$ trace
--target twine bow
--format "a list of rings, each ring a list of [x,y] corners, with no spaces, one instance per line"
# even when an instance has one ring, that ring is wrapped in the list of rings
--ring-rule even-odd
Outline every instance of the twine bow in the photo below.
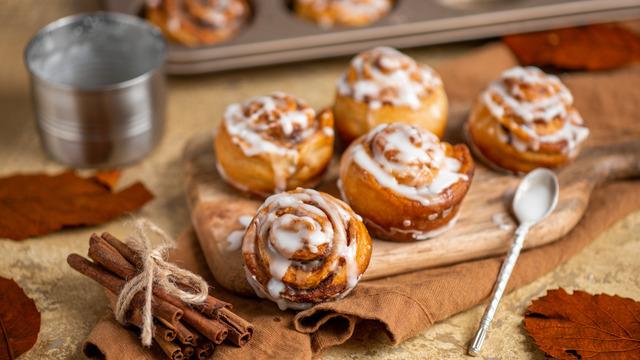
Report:
[[[169,250],[175,247],[175,242],[160,228],[152,222],[146,219],[137,219],[135,223],[136,236],[127,239],[127,244],[138,253],[142,263],[142,268],[140,273],[131,279],[125,284],[118,297],[115,309],[116,320],[122,324],[126,324],[126,314],[132,300],[137,293],[144,290],[144,302],[142,310],[142,324],[141,341],[144,346],[151,346],[153,331],[152,305],[153,287],[155,286],[176,297],[188,304],[196,304],[204,302],[208,295],[208,286],[205,280],[193,273],[166,261],[166,257]],[[159,246],[153,247],[147,231],[161,239]],[[176,284],[185,285],[194,292],[185,291],[180,288]]]

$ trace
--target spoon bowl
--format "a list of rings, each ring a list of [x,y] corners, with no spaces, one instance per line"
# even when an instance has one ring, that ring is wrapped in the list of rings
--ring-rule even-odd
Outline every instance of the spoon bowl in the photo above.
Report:
[[[513,199],[512,209],[518,221],[522,225],[527,225],[531,226],[539,222],[548,216],[555,208],[557,204],[559,195],[559,185],[557,177],[553,171],[543,168],[539,168],[526,175],[522,180],[517,189]]]

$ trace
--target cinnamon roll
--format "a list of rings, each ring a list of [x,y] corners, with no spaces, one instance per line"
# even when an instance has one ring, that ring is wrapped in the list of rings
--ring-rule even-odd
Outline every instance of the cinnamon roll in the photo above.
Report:
[[[222,122],[215,136],[215,146],[218,172],[230,184],[239,190],[261,196],[301,187],[312,187],[319,182],[332,157],[334,136],[332,112],[326,110],[317,113],[302,101],[284,93],[275,93],[271,95],[252,98],[241,104],[232,104],[227,108]]]
[[[316,23],[323,27],[344,26],[364,26],[374,22],[385,16],[390,11],[393,6],[394,0],[294,0],[294,11],[300,16]]]
[[[368,266],[372,250],[370,237],[360,217],[354,213],[348,205],[330,195],[313,190],[300,188],[295,190],[274,195],[266,199],[249,225],[244,236],[242,248],[245,270],[248,281],[258,295],[276,302],[281,309],[305,309],[317,303],[335,300],[344,297],[353,289]]]
[[[360,54],[353,58],[348,69],[338,81],[334,110],[336,121],[336,128],[341,136],[348,142],[383,123],[402,122],[418,126],[428,130],[440,137],[445,133],[448,108],[447,99],[440,76],[428,66],[420,66],[411,58],[392,48],[378,47]]]
[[[577,155],[581,145],[590,132],[583,124],[583,120],[574,105],[571,93],[556,76],[546,74],[536,67],[515,67],[506,71],[481,94],[472,110],[466,127],[471,142],[476,152],[489,162],[499,168],[519,173],[524,173],[539,167],[555,168],[566,163]]]
[[[146,4],[145,17],[152,23],[159,27],[167,37],[184,45],[191,46],[214,44],[227,40],[239,32],[242,27],[246,24],[250,14],[250,8],[247,0],[147,0]]]
[[[343,199],[363,218],[373,236],[393,241],[403,241],[424,240],[438,235],[453,226],[457,219],[460,205],[468,190],[474,173],[474,163],[467,147],[463,144],[453,145],[440,141],[435,135],[426,130],[408,124],[397,123],[381,125],[352,143],[344,154],[340,164],[339,175],[339,186]]]

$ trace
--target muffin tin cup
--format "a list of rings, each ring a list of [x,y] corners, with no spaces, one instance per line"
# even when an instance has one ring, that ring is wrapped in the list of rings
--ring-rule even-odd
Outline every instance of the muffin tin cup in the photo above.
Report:
[[[517,1],[497,0],[398,0],[389,14],[373,24],[363,27],[343,27],[325,28],[297,16],[285,0],[261,0],[252,2],[253,16],[243,29],[231,40],[220,44],[197,47],[187,47],[174,43],[169,45],[167,69],[170,74],[192,74],[338,56],[352,54],[374,46],[385,45],[401,48],[491,37],[512,33],[533,31],[596,22],[604,22],[640,16],[640,3],[636,0],[521,0]],[[140,14],[145,1],[117,0],[103,0],[106,9],[134,14]]]

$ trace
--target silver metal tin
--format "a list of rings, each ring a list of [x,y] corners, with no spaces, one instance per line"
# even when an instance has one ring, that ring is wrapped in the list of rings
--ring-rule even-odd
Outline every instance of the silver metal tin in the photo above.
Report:
[[[38,128],[42,144],[48,154],[58,161],[76,167],[112,167],[134,162],[141,159],[153,149],[160,139],[164,128],[165,106],[165,84],[164,65],[166,45],[161,33],[152,26],[137,17],[118,13],[97,12],[66,17],[47,25],[34,36],[25,49],[25,62],[31,76],[32,94]]]
[[[396,0],[396,5],[388,16],[368,26],[355,28],[339,27],[326,29],[296,16],[290,9],[291,0],[252,0],[253,14],[251,20],[235,38],[221,44],[191,48],[172,43],[168,49],[167,70],[169,74],[191,74],[353,54],[374,46],[385,45],[403,48],[499,36],[511,33],[518,33],[579,25],[587,23],[612,21],[640,16],[640,1],[636,0]],[[141,13],[144,0],[102,0],[106,9],[137,15]]]

